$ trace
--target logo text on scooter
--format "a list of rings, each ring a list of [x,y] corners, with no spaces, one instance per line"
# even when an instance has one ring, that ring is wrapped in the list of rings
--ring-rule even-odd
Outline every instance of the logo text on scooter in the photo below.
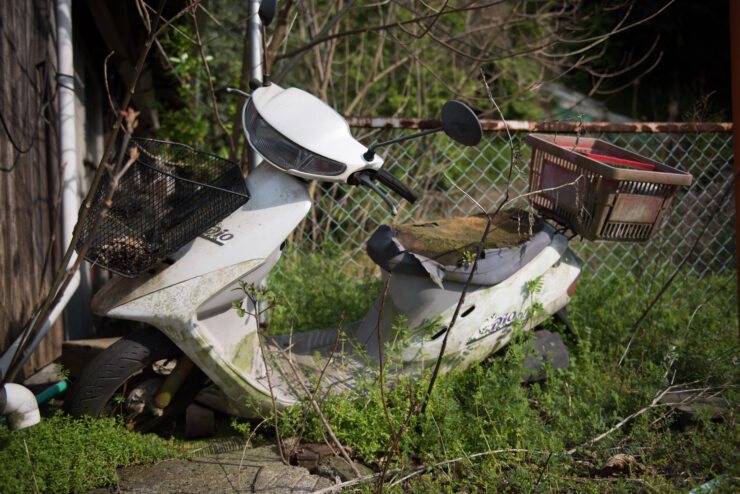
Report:
[[[230,233],[228,229],[223,229],[220,224],[214,226],[210,228],[199,237],[201,237],[223,247],[224,243],[234,238],[234,234]]]
[[[513,311],[500,316],[494,314],[486,319],[482,326],[478,330],[477,334],[468,340],[466,344],[471,344],[495,333],[502,332],[502,333],[511,329],[511,324],[516,320],[524,320],[524,312]]]

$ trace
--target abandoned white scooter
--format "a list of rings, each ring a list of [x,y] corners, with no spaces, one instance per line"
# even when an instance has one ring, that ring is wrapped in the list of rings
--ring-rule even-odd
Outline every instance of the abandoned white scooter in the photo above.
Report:
[[[127,171],[132,184],[117,193],[109,222],[114,233],[95,239],[87,258],[130,277],[113,277],[93,299],[93,311],[100,315],[143,322],[155,326],[131,333],[97,356],[76,380],[64,403],[72,414],[124,414],[129,427],[146,430],[193,398],[203,380],[199,369],[228,397],[228,412],[248,418],[273,405],[271,395],[279,407],[290,405],[304,396],[294,371],[315,375],[331,360],[323,381],[325,389],[339,393],[353,389],[358,379],[377,366],[381,350],[400,338],[393,324],[403,319],[406,329],[395,357],[394,373],[414,375],[434,365],[464,288],[467,293],[447,342],[443,370],[461,369],[486,357],[509,342],[514,328],[531,329],[546,317],[566,307],[581,271],[580,262],[568,248],[568,239],[542,220],[530,224],[528,218],[506,211],[497,216],[474,274],[470,260],[487,226],[485,217],[457,218],[419,224],[380,227],[368,241],[368,254],[379,265],[388,284],[384,302],[381,294],[363,320],[343,326],[340,337],[335,328],[267,339],[261,338],[257,303],[239,287],[260,285],[276,264],[288,238],[311,209],[306,179],[369,186],[394,209],[390,200],[373,182],[380,182],[411,202],[417,198],[411,189],[382,168],[384,160],[374,152],[382,143],[369,148],[354,139],[344,118],[318,98],[298,89],[269,84],[254,90],[242,109],[242,124],[250,145],[265,159],[244,181],[238,173],[202,184],[216,174],[214,163],[180,165],[189,159],[189,148],[154,142],[139,142],[140,160],[145,166]],[[214,202],[227,203],[232,199],[244,203],[216,225],[153,265],[163,244]],[[442,111],[442,128],[422,132],[442,131],[464,144],[475,145],[481,138],[481,128],[473,112],[460,102],[447,102]],[[186,194],[188,189],[221,195],[196,206],[190,217],[183,219],[182,206],[171,206],[182,198],[190,205],[197,201]],[[138,233],[130,225],[143,216],[149,229]],[[174,358],[178,362],[171,373],[155,363]],[[156,214],[140,201],[161,198]],[[535,301],[527,287],[535,279],[540,289]],[[500,247],[489,239],[507,237],[509,247]],[[234,306],[242,307],[247,317],[239,317]],[[233,186],[229,193],[214,189]]]

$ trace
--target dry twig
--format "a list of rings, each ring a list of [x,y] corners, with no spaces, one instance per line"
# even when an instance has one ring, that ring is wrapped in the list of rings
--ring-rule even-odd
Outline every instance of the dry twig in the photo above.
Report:
[[[313,407],[324,427],[332,440],[337,447],[341,455],[356,475],[360,476],[359,472],[347,453],[344,447],[334,433],[333,429],[326,419],[322,411],[313,394],[304,381],[304,377],[301,372],[287,355],[282,347],[271,337],[265,335],[273,344],[280,354],[285,360],[296,378],[296,380]]]
[[[35,474],[31,460],[29,450],[25,439],[23,439],[23,441],[28,462],[32,475],[36,492],[38,493],[40,492]]]
[[[60,264],[48,293],[32,324],[27,326],[22,333],[20,343],[9,365],[6,375],[2,378],[4,382],[11,382],[20,369],[20,363],[28,344],[32,342],[47,320],[53,308],[58,304],[78,269],[94,237],[95,230],[91,230],[87,241],[80,247],[78,255],[74,263],[70,264],[74,255],[75,248],[82,232],[82,227],[92,205],[94,194],[105,171],[110,169],[104,165],[109,163],[114,143],[123,125],[125,112],[119,112],[113,130],[106,140],[100,164],[93,179],[82,209],[70,243]],[[129,90],[126,94],[122,107],[127,108],[130,102],[151,46],[162,28],[156,29],[166,1],[161,1],[158,12],[157,19],[147,38],[134,70],[134,75]],[[100,218],[98,218],[93,228],[97,228],[100,223]],[[181,11],[175,18],[185,12]],[[166,24],[170,23],[174,19],[170,19]],[[114,192],[110,190],[110,198]]]

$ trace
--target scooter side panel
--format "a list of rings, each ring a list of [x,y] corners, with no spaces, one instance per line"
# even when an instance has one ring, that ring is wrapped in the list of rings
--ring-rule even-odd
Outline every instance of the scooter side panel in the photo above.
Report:
[[[515,321],[519,321],[523,329],[529,329],[540,323],[545,316],[531,310],[534,303],[540,303],[549,315],[568,304],[567,289],[580,273],[580,262],[567,248],[568,240],[558,234],[551,244],[521,270],[503,282],[491,287],[479,286],[470,286],[460,313],[447,341],[445,367],[462,369],[502,347],[511,337]],[[415,368],[426,362],[433,363],[440,351],[445,332],[451,321],[464,285],[457,283],[445,283],[444,290],[436,289],[442,296],[435,296],[433,283],[428,279],[426,290],[418,285],[420,280],[393,274],[391,283],[396,283],[395,289],[390,294],[392,312],[387,310],[389,319],[403,313],[411,330],[410,339],[400,355],[401,360]],[[541,288],[537,294],[528,294],[526,287],[528,282],[541,277]],[[432,299],[437,305],[431,305],[418,297]],[[435,315],[437,323],[430,325]]]
[[[449,368],[466,367],[503,347],[512,338],[517,327],[522,331],[533,329],[550,315],[567,305],[570,299],[567,293],[567,289],[580,273],[580,264],[570,251],[566,251],[560,261],[540,275],[541,287],[538,293],[528,293],[526,289],[527,283],[536,279],[539,275],[527,279],[523,277],[519,280],[521,284],[520,296],[505,300],[496,300],[496,304],[486,307],[488,314],[481,322],[481,317],[468,321],[464,318],[459,320],[460,324],[458,336],[452,345],[451,358],[446,364]],[[470,299],[471,305],[481,304],[492,301],[491,294],[477,293]],[[541,312],[533,309],[535,303],[541,304]]]
[[[182,282],[153,292],[143,297],[138,298],[120,306],[112,308],[106,315],[116,318],[130,319],[147,323],[162,329],[178,345],[178,340],[169,333],[172,331],[182,332],[190,325],[190,321],[194,318],[199,307],[206,301],[217,295],[223,290],[232,286],[236,286],[236,280],[259,267],[265,259],[251,259]]]

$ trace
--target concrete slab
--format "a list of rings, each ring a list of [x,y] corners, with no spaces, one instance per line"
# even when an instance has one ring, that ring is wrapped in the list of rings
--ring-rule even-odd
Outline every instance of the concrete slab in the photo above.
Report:
[[[61,371],[61,365],[56,363],[50,363],[22,382],[24,386],[30,389],[44,388],[57,383],[63,379]]]
[[[97,489],[86,494],[134,493],[138,494],[171,493],[241,493],[284,494],[307,493],[334,485],[329,479],[309,473],[306,468],[284,465],[280,459],[276,446],[272,445],[198,458],[169,460],[153,465],[143,465],[120,468],[118,472],[120,479],[118,486],[108,489]]]

